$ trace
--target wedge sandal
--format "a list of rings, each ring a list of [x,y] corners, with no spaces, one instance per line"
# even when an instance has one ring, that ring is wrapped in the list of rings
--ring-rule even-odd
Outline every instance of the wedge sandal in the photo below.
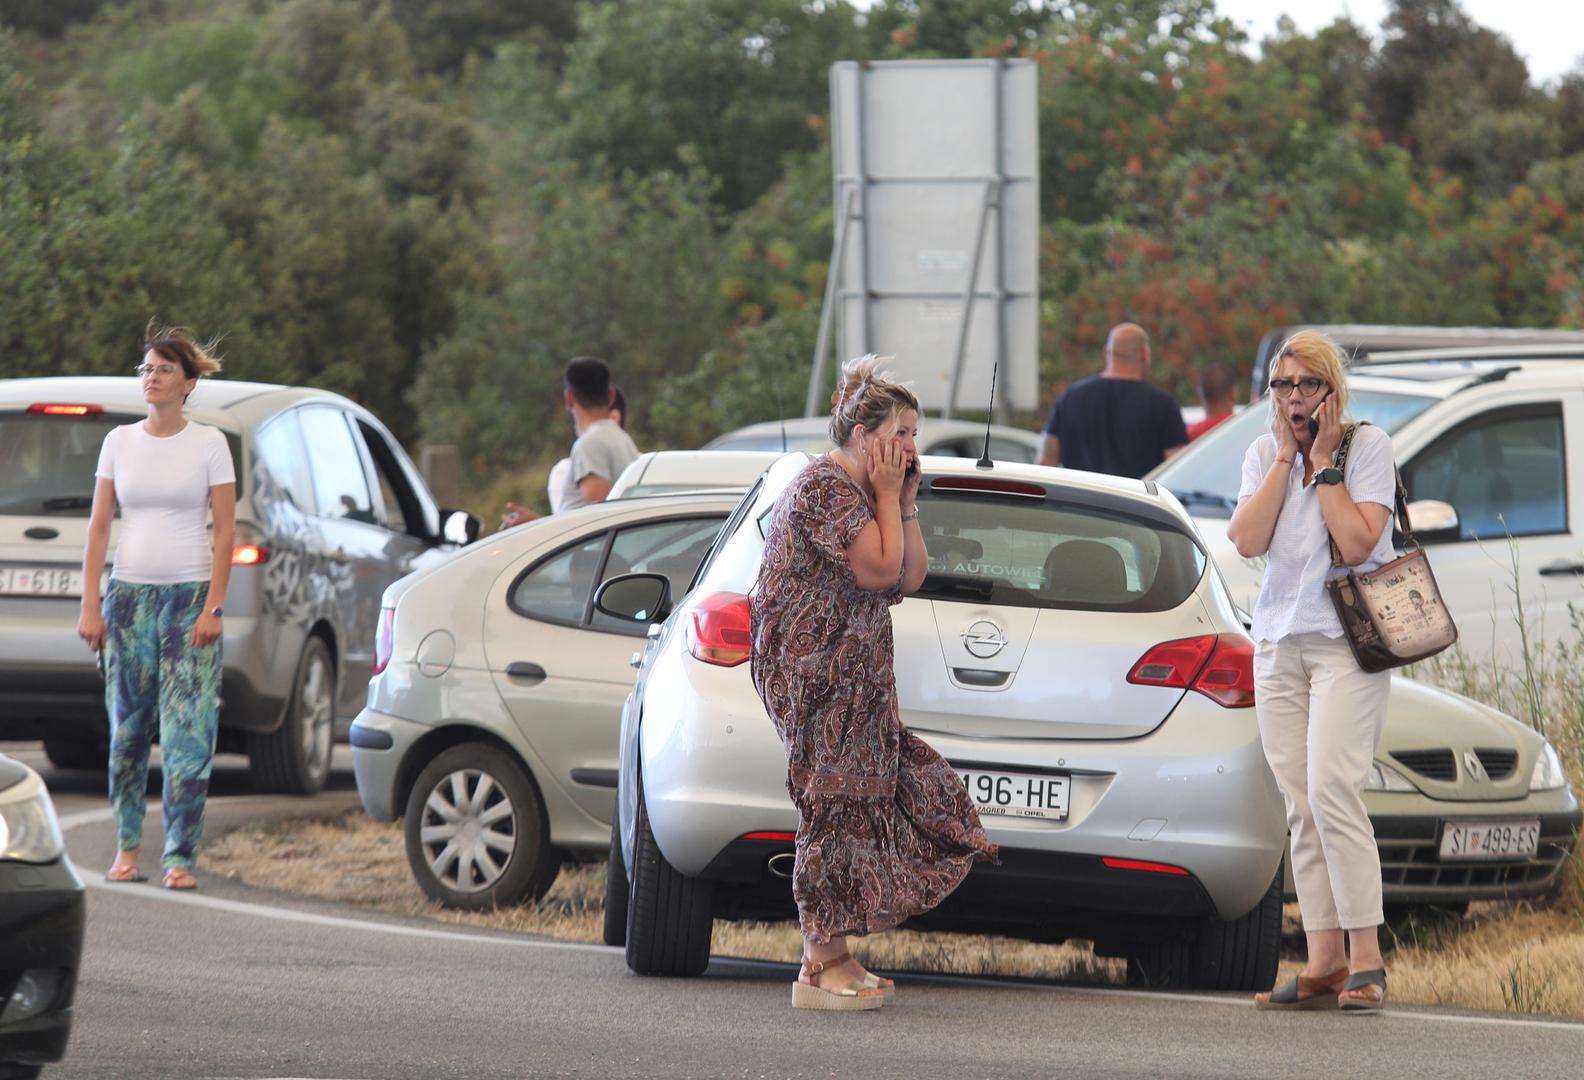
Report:
[[[844,952],[838,956],[824,962],[815,962],[805,958],[802,962],[799,978],[793,984],[792,1002],[793,1008],[834,1011],[865,1011],[879,1009],[885,998],[879,986],[870,986],[867,978],[854,979],[832,990],[818,986],[812,980],[827,969],[841,965],[851,958],[850,953]]]
[[[1325,976],[1317,977],[1298,975],[1272,992],[1268,1000],[1255,1002],[1256,1009],[1267,1010],[1308,1011],[1331,1010],[1338,1008],[1339,994],[1347,974],[1347,968],[1343,967]]]
[[[1372,986],[1378,988],[1378,996],[1373,998],[1365,997],[1343,998],[1339,1001],[1340,1009],[1345,1012],[1357,1014],[1380,1013],[1383,1009],[1386,998],[1386,972],[1382,969],[1371,969],[1351,974],[1342,989],[1343,993],[1361,990],[1365,987]]]

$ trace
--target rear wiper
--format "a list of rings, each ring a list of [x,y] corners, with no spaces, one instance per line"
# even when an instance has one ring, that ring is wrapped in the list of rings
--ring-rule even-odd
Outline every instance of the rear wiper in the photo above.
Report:
[[[994,583],[971,578],[931,574],[927,576],[918,592],[922,593],[945,594],[969,599],[988,600],[994,591]]]
[[[1173,488],[1173,493],[1185,504],[1197,503],[1203,505],[1208,504],[1231,512],[1236,510],[1236,502],[1229,497],[1216,492],[1204,490],[1196,490],[1178,491]]]
[[[82,509],[91,507],[93,499],[91,495],[76,495],[48,498],[43,501],[43,507],[46,511]]]

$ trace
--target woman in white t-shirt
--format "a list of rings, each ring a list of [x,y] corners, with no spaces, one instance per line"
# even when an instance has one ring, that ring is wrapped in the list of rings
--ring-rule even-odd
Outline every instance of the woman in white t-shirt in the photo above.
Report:
[[[1391,673],[1366,673],[1358,666],[1326,590],[1326,580],[1335,574],[1328,536],[1349,566],[1372,569],[1396,557],[1388,524],[1395,496],[1396,474],[1390,439],[1378,426],[1356,426],[1346,463],[1346,475],[1333,464],[1347,417],[1348,390],[1341,351],[1329,338],[1309,330],[1290,337],[1275,356],[1269,380],[1273,430],[1257,438],[1245,456],[1239,500],[1227,533],[1241,556],[1268,560],[1253,616],[1256,708],[1264,752],[1286,800],[1295,884],[1307,939],[1307,964],[1296,977],[1272,992],[1255,995],[1259,1008],[1378,1011],[1384,1002],[1386,979],[1377,934],[1383,918],[1379,852],[1361,794],[1384,728]]]
[[[218,429],[186,420],[182,407],[200,379],[221,366],[184,328],[160,328],[150,324],[139,372],[148,409],[146,419],[108,432],[100,453],[83,567],[84,584],[78,634],[103,657],[111,735],[109,766],[110,795],[117,822],[117,855],[105,878],[112,882],[144,881],[137,864],[151,743],[157,730],[162,753],[165,888],[191,889],[218,726],[223,601],[228,583],[234,532],[235,474],[226,439]],[[108,592],[102,600],[98,594],[116,506],[121,510],[121,528]],[[213,541],[206,524],[212,512]]]

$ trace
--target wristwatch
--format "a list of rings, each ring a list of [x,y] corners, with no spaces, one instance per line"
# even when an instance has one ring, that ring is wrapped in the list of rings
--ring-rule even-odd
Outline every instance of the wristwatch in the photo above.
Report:
[[[1313,478],[1316,485],[1322,484],[1329,485],[1342,483],[1343,477],[1343,470],[1334,466],[1328,466],[1315,472]]]
[[[220,618],[223,614],[223,607],[217,606],[210,609],[209,614]]]

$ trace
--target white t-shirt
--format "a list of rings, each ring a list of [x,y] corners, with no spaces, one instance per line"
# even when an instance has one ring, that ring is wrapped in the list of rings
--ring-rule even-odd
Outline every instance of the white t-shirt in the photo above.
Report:
[[[1251,635],[1257,642],[1276,641],[1293,634],[1316,632],[1339,638],[1344,632],[1324,583],[1345,571],[1333,569],[1327,530],[1315,486],[1304,487],[1302,457],[1298,457],[1289,472],[1287,492],[1268,547],[1262,586],[1254,607]],[[1376,425],[1360,425],[1355,433],[1345,465],[1344,485],[1355,504],[1374,503],[1394,508],[1396,475],[1390,437]],[[1275,436],[1267,432],[1250,445],[1243,463],[1239,501],[1255,493],[1277,457]],[[1372,570],[1396,557],[1389,523],[1366,561],[1357,568]]]
[[[172,584],[210,580],[214,553],[207,529],[210,487],[235,481],[234,466],[224,434],[214,427],[189,421],[180,432],[164,438],[148,435],[141,422],[116,427],[104,437],[95,476],[113,481],[122,520],[112,573],[114,579],[136,584]]]
[[[547,482],[548,496],[551,514],[559,513],[566,509],[564,502],[565,494],[571,463],[570,458],[563,457],[556,462],[550,471]]]
[[[591,424],[574,442],[569,458],[570,463],[561,490],[561,510],[571,510],[588,504],[578,484],[590,475],[602,477],[612,483],[639,455],[636,445],[622,428],[609,419],[601,419]]]

